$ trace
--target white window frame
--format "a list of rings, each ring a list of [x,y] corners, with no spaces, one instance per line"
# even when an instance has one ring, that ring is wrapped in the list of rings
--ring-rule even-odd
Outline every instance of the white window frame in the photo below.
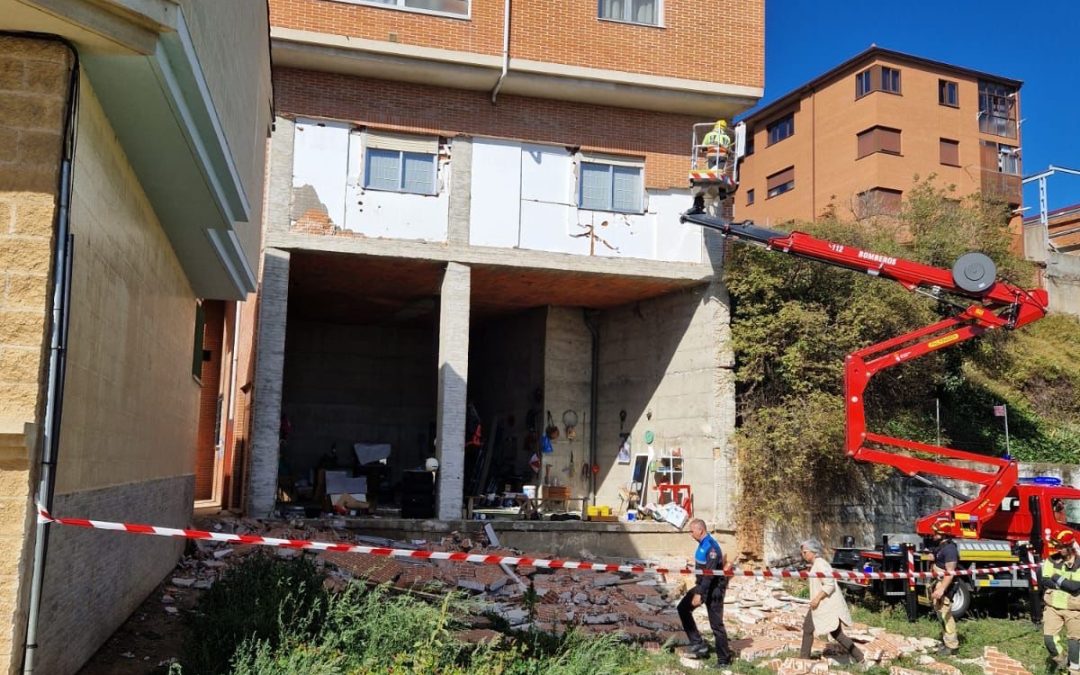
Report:
[[[603,0],[597,0],[597,14],[598,20],[631,25],[649,27],[664,28],[664,18],[665,0],[655,0],[657,4],[656,10],[657,16],[657,23],[644,23],[623,18],[606,17],[601,14],[603,7]],[[631,7],[630,0],[625,0],[627,8]]]
[[[577,175],[576,204],[579,210],[596,211],[640,215],[646,212],[647,195],[645,187],[645,172],[644,161],[630,158],[608,156],[582,153],[579,158],[579,165]],[[611,191],[611,201],[608,208],[597,208],[584,205],[584,164],[608,167],[608,172],[612,182]],[[639,187],[639,202],[633,210],[616,209],[614,202],[614,167],[635,169],[638,173]]]
[[[438,195],[439,190],[439,141],[437,137],[400,134],[375,130],[368,130],[363,133],[362,140],[361,186],[363,190],[432,196]],[[373,150],[384,152],[396,152],[398,156],[398,176],[397,187],[393,189],[370,185],[370,158]],[[432,180],[427,192],[421,192],[405,189],[405,154],[414,155],[421,155],[429,157],[432,164]]]
[[[393,10],[449,18],[465,20],[471,20],[471,12],[473,0],[466,0],[467,4],[467,10],[465,14],[438,11],[421,8],[409,7],[403,4],[405,0],[392,0],[392,2],[381,2],[377,0],[328,0],[335,2]]]

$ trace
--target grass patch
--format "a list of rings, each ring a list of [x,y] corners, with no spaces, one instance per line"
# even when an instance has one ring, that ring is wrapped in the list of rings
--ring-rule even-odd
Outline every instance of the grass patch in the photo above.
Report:
[[[410,594],[396,594],[387,587],[371,589],[358,582],[336,596],[323,589],[323,577],[306,557],[284,562],[271,555],[255,554],[228,572],[199,602],[182,667],[173,668],[170,675],[296,675],[360,675],[392,673],[459,675],[478,672],[487,675],[627,675],[684,672],[676,655],[670,653],[652,654],[613,635],[592,636],[573,630],[561,637],[535,631],[506,632],[502,641],[477,646],[456,640],[455,632],[466,627],[464,618],[476,611],[465,596],[447,593],[437,605]],[[744,663],[737,673],[765,672]]]
[[[958,621],[958,630],[960,637],[960,649],[957,658],[939,658],[944,662],[957,667],[966,674],[979,675],[983,672],[980,667],[960,661],[982,657],[985,646],[993,646],[1019,661],[1035,675],[1042,675],[1048,672],[1045,666],[1047,656],[1043,643],[1040,627],[1025,619],[1013,619],[981,616]],[[879,604],[870,599],[866,604],[859,602],[849,602],[853,620],[871,626],[880,627],[891,633],[912,637],[940,639],[942,631],[940,622],[930,613],[921,613],[917,621],[909,623],[902,605]],[[888,669],[880,668],[867,671],[873,673],[887,673]],[[904,659],[910,667],[916,667],[914,660]],[[892,665],[904,665],[898,661]]]

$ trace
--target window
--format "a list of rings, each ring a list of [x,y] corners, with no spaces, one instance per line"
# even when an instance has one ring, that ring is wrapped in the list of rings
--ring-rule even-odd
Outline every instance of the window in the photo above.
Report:
[[[878,64],[856,74],[856,99],[875,91],[882,91],[899,94],[901,90],[901,77],[899,69],[879,65]]]
[[[794,133],[794,124],[793,113],[790,113],[785,116],[767,125],[768,141],[768,145],[772,145],[793,135]]]
[[[643,170],[641,166],[634,166],[627,164],[612,164],[592,162],[582,162],[579,193],[579,207],[584,209],[630,213],[643,213]]]
[[[939,82],[939,104],[954,107],[959,107],[958,90],[958,83],[942,79]]]
[[[746,193],[746,205],[748,206],[753,204],[755,200],[755,193],[754,189],[749,189]]]
[[[901,153],[901,130],[876,126],[863,131],[857,135],[857,159],[879,152],[898,155]]]
[[[1021,175],[1020,162],[1020,148],[1003,144],[998,144],[998,168],[1001,173],[1013,175]]]
[[[873,91],[871,81],[871,69],[868,69],[861,72],[856,75],[856,98],[859,98]]]
[[[367,189],[429,195],[437,194],[438,154],[438,139],[434,137],[415,136],[369,130],[364,132],[364,171],[363,186]]]
[[[860,218],[881,215],[895,215],[900,212],[902,201],[902,191],[893,189],[877,187],[858,194],[858,200],[856,206],[856,216]]]
[[[661,8],[661,0],[599,0],[599,15],[601,19],[656,26],[660,26]]]
[[[371,4],[429,13],[436,13],[468,17],[469,13],[469,0],[342,0],[359,4]]]
[[[900,80],[900,70],[883,66],[881,68],[881,90],[887,92],[899,94],[901,89]]]
[[[203,306],[201,301],[196,301],[195,319],[193,341],[192,368],[192,375],[197,381],[201,383],[202,369],[204,358],[204,349],[205,315]]]
[[[1017,138],[1016,107],[1017,90],[1002,84],[980,81],[979,86],[979,124],[980,132],[1011,138]]]
[[[773,174],[767,177],[767,198],[775,197],[794,189],[795,184],[794,171],[794,167],[789,167],[781,171]]]
[[[745,136],[745,151],[744,156],[748,156],[753,155],[755,151],[754,138],[754,130],[747,128]]]
[[[857,217],[862,218],[880,215],[895,215],[899,213],[902,203],[902,191],[893,189],[876,187],[858,194],[858,200],[856,205]]]
[[[940,147],[940,164],[959,167],[960,166],[959,155],[959,141],[941,138],[939,143]]]

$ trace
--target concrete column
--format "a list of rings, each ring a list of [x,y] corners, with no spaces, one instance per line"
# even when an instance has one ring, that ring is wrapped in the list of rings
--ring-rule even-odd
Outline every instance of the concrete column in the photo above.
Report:
[[[278,473],[279,437],[284,361],[290,253],[275,249],[267,249],[264,256],[262,281],[259,291],[259,312],[253,404],[253,416],[246,510],[250,516],[265,517],[275,507]]]
[[[452,145],[448,224],[448,243],[452,246],[467,246],[469,242],[469,224],[471,205],[471,172],[472,150],[471,138],[466,136],[458,136],[453,139]]]
[[[284,233],[289,230],[292,193],[295,123],[288,118],[276,117],[269,152],[269,174],[267,182],[267,213],[265,219],[267,232]]]
[[[468,369],[471,271],[468,266],[451,262],[447,265],[441,289],[438,361],[437,457],[440,465],[437,488],[438,496],[437,517],[441,520],[458,519],[462,517],[465,425]]]

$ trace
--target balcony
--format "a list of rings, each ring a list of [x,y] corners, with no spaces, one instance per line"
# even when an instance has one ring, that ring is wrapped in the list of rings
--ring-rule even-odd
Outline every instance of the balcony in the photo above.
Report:
[[[1022,204],[1022,189],[1021,176],[1003,173],[993,169],[981,169],[981,191],[984,198],[999,199],[1009,204]]]

